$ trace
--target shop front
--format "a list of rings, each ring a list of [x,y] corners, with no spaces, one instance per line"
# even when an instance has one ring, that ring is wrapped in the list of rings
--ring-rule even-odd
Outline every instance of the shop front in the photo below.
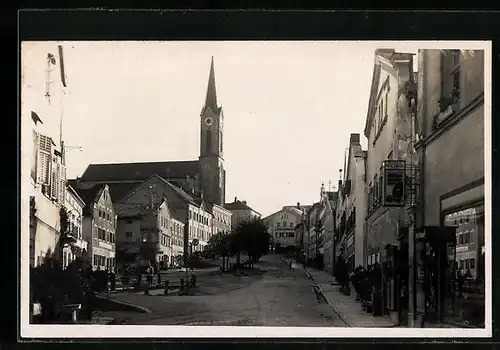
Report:
[[[484,212],[484,201],[478,201],[443,211],[443,224],[447,226],[456,227],[456,250],[448,252],[448,260],[455,262],[451,271],[453,281],[450,287],[452,291],[449,302],[449,307],[444,310],[443,318],[450,322],[472,327],[484,327],[485,317],[485,278],[484,247],[485,243],[484,234],[485,227]]]

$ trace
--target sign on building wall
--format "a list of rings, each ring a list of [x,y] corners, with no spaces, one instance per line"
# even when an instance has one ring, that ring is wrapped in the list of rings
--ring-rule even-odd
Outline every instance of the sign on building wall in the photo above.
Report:
[[[383,175],[382,202],[382,206],[387,207],[403,207],[405,204],[405,180],[406,182],[405,164],[405,160],[387,160],[383,162]]]

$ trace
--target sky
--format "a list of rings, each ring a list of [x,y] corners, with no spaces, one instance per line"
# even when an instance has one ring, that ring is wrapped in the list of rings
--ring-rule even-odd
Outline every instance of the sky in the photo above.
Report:
[[[343,166],[350,133],[361,133],[362,147],[367,148],[363,134],[373,69],[375,48],[394,47],[397,51],[416,52],[416,45],[388,42],[267,42],[63,42],[67,92],[59,101],[63,122],[63,138],[67,146],[80,146],[82,151],[72,150],[67,153],[68,179],[81,176],[89,164],[104,163],[188,160],[197,160],[200,149],[200,114],[205,99],[211,56],[214,60],[218,103],[223,107],[225,119],[224,140],[224,157],[227,174],[226,201],[230,202],[237,197],[265,216],[281,209],[284,205],[311,204],[319,200],[321,183],[329,190],[329,180],[334,185],[339,181],[339,171]],[[39,91],[45,89],[44,66],[48,52],[57,53],[57,42],[30,42],[22,48],[22,87],[31,87],[31,95],[44,96]],[[43,125],[59,136],[59,116],[53,116]]]

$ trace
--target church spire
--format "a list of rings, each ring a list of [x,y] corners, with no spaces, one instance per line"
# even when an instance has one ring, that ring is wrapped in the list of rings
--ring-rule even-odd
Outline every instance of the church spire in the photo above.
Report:
[[[214,113],[218,111],[215,80],[214,64],[214,60],[212,55],[208,84],[205,104],[204,108],[210,107]]]

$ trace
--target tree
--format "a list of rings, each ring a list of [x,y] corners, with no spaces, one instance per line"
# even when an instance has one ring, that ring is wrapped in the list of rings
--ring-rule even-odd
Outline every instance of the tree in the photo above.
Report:
[[[227,233],[220,232],[211,237],[207,245],[207,251],[211,254],[217,256],[221,256],[223,260],[222,265],[224,268],[226,265],[225,263],[227,258],[230,256],[230,237]]]
[[[260,257],[268,252],[271,239],[271,235],[269,234],[267,224],[262,219],[253,217],[239,222],[230,235],[230,248],[231,252],[235,253],[237,257],[237,265],[240,264],[241,253],[248,252],[249,259],[252,263],[256,262]]]

